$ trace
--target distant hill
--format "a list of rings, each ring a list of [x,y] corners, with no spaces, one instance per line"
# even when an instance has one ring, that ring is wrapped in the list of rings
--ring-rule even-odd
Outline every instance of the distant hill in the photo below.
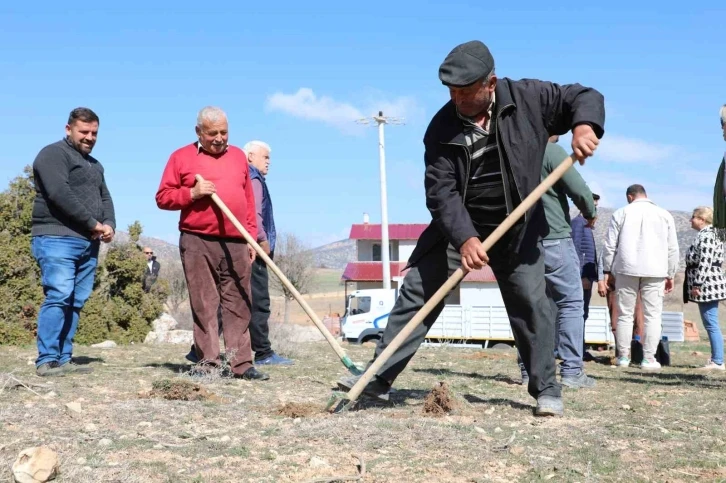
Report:
[[[152,248],[157,259],[163,266],[168,266],[171,264],[181,263],[180,259],[178,246],[156,238],[142,236],[139,243],[140,246],[148,246]],[[111,245],[116,242],[123,243],[129,241],[129,233],[122,231],[118,231],[115,236]],[[101,250],[102,254],[108,250],[109,245],[101,243]]]
[[[314,256],[316,267],[323,268],[344,269],[348,262],[355,261],[357,256],[356,249],[356,244],[355,240],[345,239],[318,247],[311,250]]]
[[[345,239],[311,249],[314,256],[316,268],[344,269],[347,263],[356,260],[356,240]],[[690,221],[691,213],[682,211],[670,211],[674,218],[678,239],[681,258],[681,269],[683,269],[685,252],[692,243],[696,235],[696,231],[690,228]],[[150,246],[154,251],[158,261],[163,264],[180,263],[179,253],[177,245],[155,238],[141,236],[140,245]],[[595,228],[595,239],[599,250],[601,250],[614,209],[602,207],[598,209],[598,217]],[[119,231],[116,236],[115,240],[121,242],[128,241],[128,233]],[[574,207],[570,214],[574,217],[578,214],[578,210]],[[103,250],[107,249],[106,245],[102,244]]]

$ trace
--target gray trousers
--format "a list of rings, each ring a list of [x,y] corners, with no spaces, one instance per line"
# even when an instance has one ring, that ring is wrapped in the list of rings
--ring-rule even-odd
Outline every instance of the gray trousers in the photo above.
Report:
[[[506,236],[488,252],[491,267],[497,279],[511,324],[517,346],[530,377],[528,392],[535,398],[541,395],[559,397],[561,389],[555,378],[554,339],[554,316],[550,302],[546,296],[544,260],[541,244],[514,254],[506,250],[511,238]],[[436,291],[461,264],[460,254],[444,240],[414,263],[405,276],[401,290],[389,317],[385,331],[375,350],[374,361]],[[443,301],[424,320],[378,372],[377,376],[392,384],[414,355],[444,307]]]

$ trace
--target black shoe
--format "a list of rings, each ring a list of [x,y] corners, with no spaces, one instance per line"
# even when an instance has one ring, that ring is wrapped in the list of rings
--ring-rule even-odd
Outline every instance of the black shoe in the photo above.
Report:
[[[583,361],[587,362],[591,362],[596,361],[596,358],[588,352],[585,352],[583,356]]]
[[[269,379],[269,375],[261,372],[257,371],[255,367],[252,367],[246,371],[242,374],[234,374],[233,377],[235,378],[247,380],[254,380],[263,381]]]
[[[198,357],[197,357],[195,348],[194,344],[192,344],[190,350],[190,351],[185,357],[186,359],[196,365],[199,361]]]
[[[391,392],[392,392],[391,385],[381,378],[375,375],[374,377],[366,386],[363,390],[362,394],[369,397],[383,401],[389,401]],[[348,376],[340,379],[337,383],[339,389],[345,392],[349,392],[353,388],[360,378],[362,376]]]

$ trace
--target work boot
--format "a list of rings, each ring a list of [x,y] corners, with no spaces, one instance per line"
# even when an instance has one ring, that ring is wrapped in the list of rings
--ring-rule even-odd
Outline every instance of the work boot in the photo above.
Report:
[[[362,393],[362,394],[375,399],[387,402],[390,400],[391,385],[381,378],[375,375],[374,378],[367,384]],[[341,391],[348,392],[353,388],[360,378],[362,376],[348,376],[340,379],[337,384]]]
[[[586,375],[585,370],[580,370],[580,372],[576,374],[566,375],[561,376],[561,384],[573,389],[588,388],[593,388],[596,384],[596,380]]]
[[[564,412],[563,402],[561,397],[547,396],[539,396],[537,399],[537,405],[535,411],[535,416],[563,416]]]

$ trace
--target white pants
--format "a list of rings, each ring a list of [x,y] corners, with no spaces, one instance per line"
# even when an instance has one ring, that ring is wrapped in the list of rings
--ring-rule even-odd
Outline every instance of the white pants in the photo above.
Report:
[[[649,361],[654,361],[655,353],[661,337],[662,327],[662,315],[665,285],[665,278],[637,277],[616,274],[615,283],[618,316],[616,334],[616,341],[619,355],[627,357],[630,355],[635,307],[638,291],[641,295],[644,315],[644,334],[643,347],[644,357]]]

